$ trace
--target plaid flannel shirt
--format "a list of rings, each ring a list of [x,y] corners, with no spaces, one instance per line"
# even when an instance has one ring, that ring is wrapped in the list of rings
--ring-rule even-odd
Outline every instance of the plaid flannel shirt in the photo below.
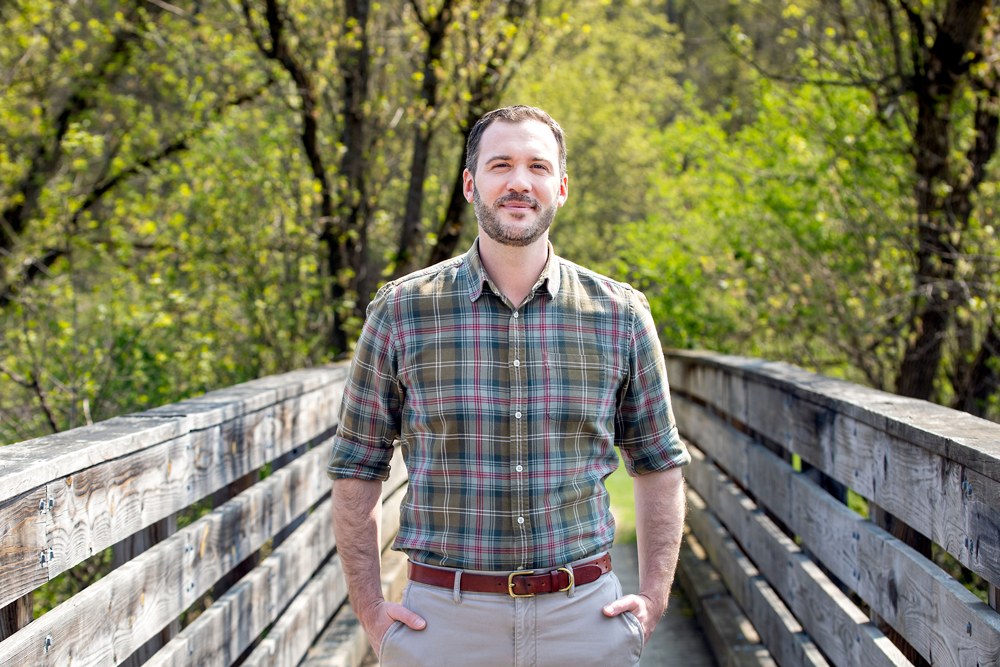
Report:
[[[534,288],[518,308],[509,302],[486,274],[478,254],[478,240],[467,254],[384,285],[372,302],[355,351],[340,411],[340,422],[327,472],[332,478],[387,479],[395,439],[400,439],[409,475],[408,491],[401,507],[400,528],[393,546],[417,562],[464,569],[505,570],[554,567],[604,551],[614,541],[614,522],[603,480],[618,467],[617,445],[631,475],[669,469],[691,461],[673,420],[662,353],[646,299],[640,292],[556,257],[549,246],[549,258]]]

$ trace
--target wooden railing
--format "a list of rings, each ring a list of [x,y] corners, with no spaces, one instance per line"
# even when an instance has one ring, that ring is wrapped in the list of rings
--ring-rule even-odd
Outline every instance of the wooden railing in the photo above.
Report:
[[[782,667],[797,665],[998,665],[1000,626],[994,585],[1000,584],[1000,426],[960,412],[809,373],[790,365],[707,353],[671,351],[667,360],[674,409],[680,430],[695,458],[688,470],[690,535],[683,559],[697,560],[691,549],[707,555],[770,657]],[[944,553],[988,582],[988,605],[930,559],[947,559]],[[868,518],[848,506],[849,489],[859,511],[867,505]]]
[[[298,665],[312,645],[315,660],[340,654],[339,664],[360,664],[368,643],[344,602],[347,592],[331,528],[330,482],[325,471],[347,369],[343,364],[268,377],[171,405],[0,449],[0,613],[5,621],[0,636],[0,665],[233,665]],[[111,546],[115,569],[32,622],[31,603],[34,590]],[[390,543],[398,528],[398,508],[405,491],[405,468],[397,454],[384,494],[383,547]],[[182,631],[177,623],[183,612],[209,594],[213,603]],[[391,594],[398,593],[401,569],[398,557],[386,556],[385,570]],[[184,511],[192,522],[177,531],[177,516]],[[209,504],[215,508],[200,516],[192,508]],[[332,640],[316,642],[324,627]]]
[[[156,409],[0,449],[0,666],[73,665],[359,665],[368,642],[350,609],[331,525],[332,506],[325,469],[347,369],[342,364],[266,378]],[[670,351],[667,355],[675,415],[695,461],[685,470],[689,486],[689,525],[679,575],[706,621],[706,631],[721,664],[836,665],[998,665],[1000,626],[994,584],[1000,583],[1000,426],[954,411],[808,373],[788,365],[703,353]],[[32,622],[32,592],[111,547],[115,569]],[[398,530],[398,508],[405,491],[405,470],[397,453],[384,494],[383,548]],[[937,564],[945,555],[986,580],[992,609]],[[402,557],[386,551],[383,561],[385,593],[398,599],[405,576]],[[179,619],[208,595],[212,604],[181,630]]]

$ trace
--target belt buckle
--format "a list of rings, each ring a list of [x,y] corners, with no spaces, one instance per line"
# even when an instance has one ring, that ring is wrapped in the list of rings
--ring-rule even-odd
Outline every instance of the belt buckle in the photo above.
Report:
[[[534,597],[535,593],[521,594],[516,594],[514,591],[514,586],[513,577],[523,575],[529,575],[534,574],[534,570],[524,570],[520,571],[515,571],[510,573],[508,577],[508,591],[511,597],[516,598]]]
[[[563,571],[567,573],[569,578],[569,584],[564,588],[558,589],[557,593],[558,592],[563,592],[568,590],[573,587],[574,583],[574,575],[571,569],[566,567],[556,568],[556,571]]]

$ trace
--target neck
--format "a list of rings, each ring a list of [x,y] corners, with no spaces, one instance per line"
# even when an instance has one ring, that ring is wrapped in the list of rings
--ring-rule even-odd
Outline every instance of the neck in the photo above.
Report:
[[[480,258],[487,273],[494,283],[514,306],[518,307],[529,293],[543,270],[548,257],[548,232],[528,246],[514,247],[498,243],[482,232],[479,237],[479,248]]]

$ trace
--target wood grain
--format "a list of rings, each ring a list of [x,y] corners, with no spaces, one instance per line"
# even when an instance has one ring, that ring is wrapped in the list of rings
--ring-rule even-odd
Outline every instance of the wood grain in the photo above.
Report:
[[[903,439],[899,435],[872,426],[854,417],[788,393],[785,389],[750,380],[748,386],[749,426],[755,431],[795,453],[830,477],[869,499],[944,548],[966,567],[994,584],[1000,582],[1000,483],[960,463]],[[679,420],[684,418],[683,396],[674,396],[675,411]],[[703,419],[697,416],[689,428],[704,427]],[[709,425],[710,432],[719,428]],[[742,471],[735,466],[736,476]],[[995,431],[1000,438],[1000,426]]]
[[[721,469],[723,460],[732,459],[726,452],[747,450],[750,472],[745,486],[755,497],[758,503],[782,519],[831,573],[849,586],[926,659],[934,658],[934,664],[958,665],[963,664],[995,665],[1000,648],[1000,616],[932,562],[888,533],[844,506],[805,475],[800,473],[766,449],[730,427],[714,419],[717,427],[699,432],[699,442]],[[701,407],[681,399],[678,420],[682,427],[691,414],[702,413],[703,419],[689,422],[700,425],[712,418]],[[703,465],[699,457],[693,466]]]
[[[305,660],[301,663],[301,667],[359,667],[371,649],[367,635],[354,614],[350,604],[344,604],[331,623],[309,649]],[[401,553],[387,551],[383,553],[382,570],[382,585],[384,598],[391,601],[400,602],[402,598],[402,592],[407,582],[406,573],[407,559]]]
[[[347,591],[338,556],[323,564],[335,547],[335,537],[332,531],[332,513],[336,510],[327,496],[302,524],[266,559],[240,580],[226,595],[222,596],[148,663],[152,667],[191,665],[227,667],[246,651],[267,627],[277,619],[297,618],[293,628],[296,633],[315,627],[314,639],[346,597]],[[405,495],[406,473],[398,447],[392,462],[392,474],[383,486],[383,514],[382,531],[385,547],[398,532],[400,503]],[[279,628],[277,624],[268,633],[268,638],[276,639]],[[305,454],[286,466],[302,465]],[[295,595],[305,585],[305,591]]]
[[[129,562],[6,640],[0,647],[0,665],[65,665],[84,666],[117,664],[163,628],[202,595],[226,572],[257,549],[270,537],[329,492],[330,482],[324,471],[332,442],[327,442]]]
[[[691,447],[693,462],[686,470],[686,476],[692,488],[713,512],[824,653],[835,665],[909,665],[896,648],[872,625],[866,615],[844,595],[811,559],[769,519],[716,467],[707,461],[697,448]],[[727,570],[720,568],[724,578],[729,582]],[[703,536],[695,531],[705,544],[709,535]]]
[[[279,403],[142,449],[114,459],[81,467],[30,492],[0,503],[0,526],[23,524],[21,531],[0,532],[0,607],[98,552],[188,506],[290,450],[329,430],[342,387],[333,383],[302,396],[292,396]],[[317,413],[285,419],[297,405]],[[43,544],[37,544],[37,530],[42,530]],[[6,482],[5,473],[0,472],[0,489]],[[46,551],[46,561],[39,566],[41,551]],[[268,395],[275,396],[277,390],[267,389]]]
[[[728,384],[731,392],[739,394],[741,386],[745,386],[745,396],[751,397],[759,386],[770,386],[799,399],[806,400],[951,460],[994,481],[1000,481],[1000,425],[968,414],[924,401],[903,397],[812,373],[783,362],[772,362],[700,351],[666,350],[667,367],[672,386],[685,391],[690,385],[692,394],[710,403],[718,399],[718,393],[710,395],[705,383],[696,380],[706,374],[705,367],[722,371],[728,380],[715,380],[716,384]],[[719,404],[727,413],[738,416],[738,412]],[[738,399],[730,399],[729,406],[735,408]]]
[[[698,494],[688,489],[689,523],[696,536],[704,538],[705,552],[712,554],[711,561],[722,572],[728,590],[735,591],[733,598],[750,620],[764,645],[781,667],[820,666],[828,664],[813,641],[774,591],[715,517]]]
[[[326,613],[318,613],[318,610],[327,610],[330,605],[323,599],[327,593],[323,590],[321,578],[316,578],[305,588],[276,623],[265,638],[244,663],[244,667],[296,667],[306,655],[338,607]],[[392,599],[395,591],[401,592],[406,579],[405,569],[406,557],[399,552],[385,551],[382,557],[382,574],[383,594],[386,599]],[[367,642],[367,634],[358,626],[359,630]]]
[[[29,491],[0,503],[0,609],[4,609],[49,580],[49,566],[51,559],[45,537],[45,515],[48,511],[48,496],[45,487]]]
[[[115,418],[94,424],[0,448],[0,503],[47,483],[64,478],[79,470],[136,452],[156,444],[180,437],[189,432],[211,427],[280,402],[284,402],[331,385],[343,385],[347,371],[347,362],[263,378],[148,411]],[[289,404],[288,422],[292,425],[297,404],[293,399]]]

